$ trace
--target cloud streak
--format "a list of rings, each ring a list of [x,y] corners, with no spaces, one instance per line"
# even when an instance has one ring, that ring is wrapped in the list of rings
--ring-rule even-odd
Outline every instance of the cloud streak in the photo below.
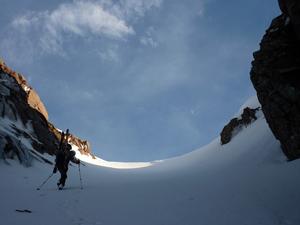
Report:
[[[155,32],[154,28],[153,27],[149,27],[146,32],[145,35],[146,36],[141,37],[140,40],[141,44],[148,46],[150,46],[154,48],[158,47],[158,42],[154,39],[153,35]]]
[[[63,3],[59,5],[51,11],[41,11],[37,12],[33,11],[17,17],[11,23],[9,29],[9,33],[0,47],[3,52],[9,46],[12,57],[14,52],[16,54],[32,47],[30,57],[41,54],[51,54],[64,56],[67,55],[65,48],[65,43],[71,43],[70,40],[79,39],[95,39],[104,38],[108,40],[115,41],[125,40],[130,36],[135,34],[134,27],[129,23],[145,15],[146,11],[154,7],[159,7],[162,0],[121,0],[117,2],[110,0],[100,0],[92,1],[75,0],[69,3]],[[21,43],[27,43],[25,48]]]
[[[73,2],[59,5],[56,9],[51,12],[47,11],[35,13],[33,12],[27,14],[16,18],[12,23],[12,27],[16,30],[20,30],[29,35],[33,31],[41,30],[38,34],[40,35],[38,42],[41,48],[48,53],[56,53],[61,50],[61,48],[66,36],[70,35],[73,36],[85,37],[89,35],[97,37],[105,37],[115,39],[122,39],[127,35],[134,34],[133,28],[128,25],[124,20],[119,18],[111,13],[105,10],[101,4],[97,2],[75,1]]]

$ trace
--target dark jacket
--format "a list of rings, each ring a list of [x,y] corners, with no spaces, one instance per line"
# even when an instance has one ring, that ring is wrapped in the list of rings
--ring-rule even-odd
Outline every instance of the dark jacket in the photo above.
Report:
[[[63,171],[67,171],[68,170],[68,166],[70,162],[70,161],[74,163],[79,164],[80,162],[80,160],[75,157],[75,151],[70,150],[66,149],[59,150],[57,154],[56,153],[55,166],[53,172],[56,173],[57,169],[61,172]]]

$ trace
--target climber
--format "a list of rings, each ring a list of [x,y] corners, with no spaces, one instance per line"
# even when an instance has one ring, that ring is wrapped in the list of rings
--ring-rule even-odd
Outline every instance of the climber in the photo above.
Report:
[[[71,161],[74,163],[79,164],[80,162],[80,160],[75,157],[75,151],[70,150],[72,149],[72,148],[70,144],[63,143],[58,151],[56,155],[55,166],[53,170],[53,173],[56,173],[58,169],[59,173],[60,171],[61,176],[57,184],[57,185],[60,190],[65,186],[65,182],[67,178],[67,174],[69,162]]]

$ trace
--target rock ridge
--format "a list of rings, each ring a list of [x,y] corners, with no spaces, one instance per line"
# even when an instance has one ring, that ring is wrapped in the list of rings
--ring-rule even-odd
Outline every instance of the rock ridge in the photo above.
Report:
[[[300,68],[300,1],[296,0],[279,0],[279,4],[282,11],[282,14],[274,19],[264,35],[260,44],[260,49],[254,53],[254,59],[252,63],[252,68],[250,74],[253,85],[257,92],[258,99],[260,103],[267,122],[275,137],[280,141],[283,152],[289,160],[300,158]]]

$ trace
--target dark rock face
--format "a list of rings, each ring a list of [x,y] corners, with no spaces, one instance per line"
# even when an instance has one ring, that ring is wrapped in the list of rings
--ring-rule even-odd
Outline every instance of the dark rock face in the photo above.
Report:
[[[220,135],[221,137],[221,144],[223,145],[229,143],[234,135],[235,135],[244,127],[248,125],[257,119],[256,115],[255,115],[259,108],[253,109],[246,107],[243,111],[241,118],[233,118],[223,129]]]
[[[45,153],[52,155],[57,151],[61,134],[48,120],[48,114],[44,105],[37,94],[27,83],[22,75],[13,71],[2,62],[0,62],[0,158],[6,159],[8,158],[17,159],[23,164],[29,166],[33,158],[37,158],[45,162],[50,162],[39,155]],[[76,146],[77,146],[79,151],[84,154],[89,154],[91,153],[89,145],[87,141],[83,141],[71,134],[68,141]]]
[[[251,76],[251,80],[257,92],[257,95],[266,119],[271,129],[275,136],[280,142],[284,153],[290,160],[295,159],[300,157],[300,71],[300,7],[300,1],[296,0],[281,0],[279,1],[283,14],[273,20],[269,28],[263,38],[260,44],[260,50],[254,53],[254,60],[252,63]]]
[[[296,0],[279,0],[279,5],[281,10],[285,16],[289,17],[290,20],[294,30],[294,31],[300,41],[300,2]]]

